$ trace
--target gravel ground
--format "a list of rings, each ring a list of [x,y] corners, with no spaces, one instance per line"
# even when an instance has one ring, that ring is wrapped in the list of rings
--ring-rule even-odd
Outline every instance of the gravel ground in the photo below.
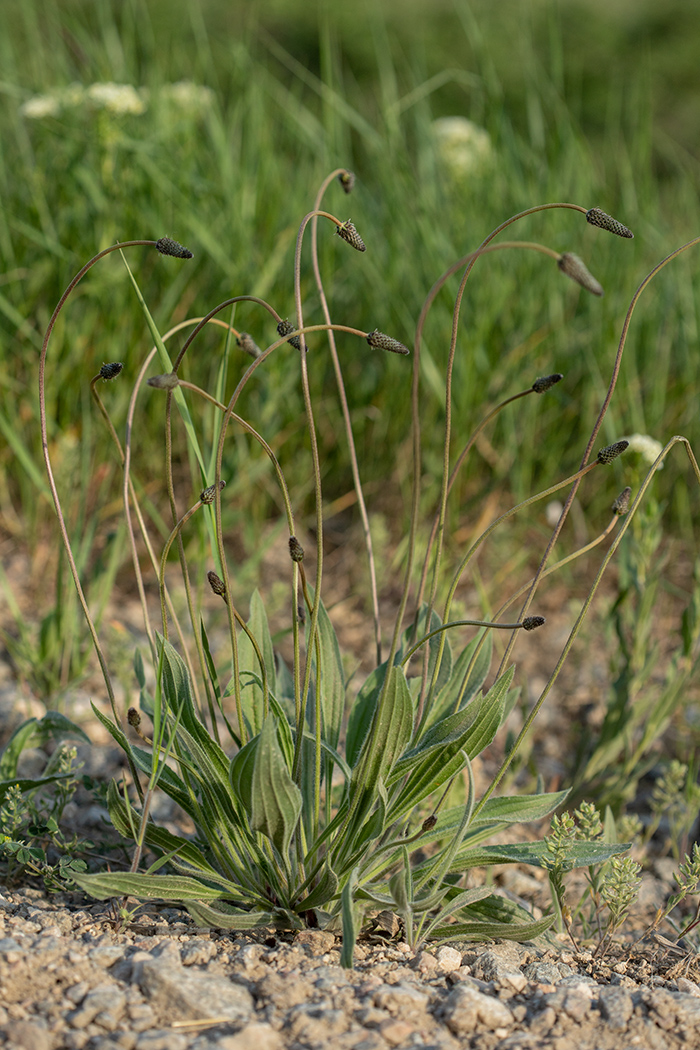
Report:
[[[694,957],[681,958],[659,944],[642,944],[597,963],[588,953],[507,943],[445,946],[415,955],[406,943],[358,943],[354,970],[339,966],[339,945],[331,933],[309,930],[286,939],[267,929],[242,936],[223,931],[197,929],[187,914],[173,908],[149,909],[127,928],[116,930],[107,904],[92,904],[78,893],[47,897],[39,888],[0,889],[0,1039],[8,1050],[314,1050],[384,1050],[388,1047],[496,1050],[626,1050],[633,1047],[660,1049],[700,1047],[700,991]]]

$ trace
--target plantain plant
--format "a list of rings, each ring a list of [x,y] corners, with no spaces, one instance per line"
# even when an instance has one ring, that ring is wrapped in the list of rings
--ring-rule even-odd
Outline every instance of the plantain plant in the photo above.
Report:
[[[455,456],[451,391],[462,297],[478,258],[496,251],[530,250],[555,261],[560,271],[595,296],[603,291],[577,255],[534,242],[495,239],[522,217],[559,207],[584,216],[588,223],[628,239],[632,232],[600,210],[567,203],[536,206],[504,222],[475,250],[452,264],[431,288],[418,319],[412,355],[413,488],[402,594],[386,646],[380,616],[372,538],[337,343],[354,336],[410,365],[408,346],[382,333],[333,321],[319,265],[320,223],[329,224],[346,244],[363,254],[366,246],[354,225],[321,208],[333,180],[349,194],[354,175],[341,168],[327,177],[299,228],[294,257],[294,321],[257,296],[239,294],[161,336],[126,260],[126,249],[145,245],[184,262],[192,253],[170,238],[125,242],[106,249],[89,261],[70,283],[50,320],[39,363],[42,436],[46,465],[66,552],[105,681],[112,716],[94,712],[126,754],[130,776],[108,789],[109,812],[116,829],[136,844],[130,871],[75,874],[73,879],[94,897],[158,898],[181,903],[200,924],[228,928],[319,926],[342,931],[342,963],[351,966],[356,938],[368,911],[389,908],[401,915],[405,936],[413,948],[432,939],[532,939],[550,928],[555,912],[538,919],[473,878],[474,869],[510,863],[552,867],[546,841],[487,844],[515,823],[541,821],[564,802],[568,791],[495,794],[563,665],[605,571],[658,466],[675,443],[684,443],[697,478],[698,467],[686,439],[672,437],[632,499],[627,491],[614,503],[611,523],[586,550],[614,535],[551,677],[486,790],[477,792],[472,763],[493,745],[517,700],[511,652],[517,634],[542,629],[545,618],[529,613],[539,583],[575,555],[551,563],[552,553],[583,477],[610,464],[628,445],[623,439],[592,453],[616,383],[632,311],[652,272],[639,287],[626,317],[608,391],[577,470],[499,516],[475,539],[444,584],[448,497],[471,449],[494,417],[519,398],[542,395],[563,377],[559,374],[539,378],[486,413]],[[149,678],[140,652],[134,662],[141,697],[125,718],[117,705],[108,666],[79,578],[51,465],[45,406],[47,350],[56,320],[76,285],[94,264],[112,251],[120,251],[154,341],[135,380],[123,437],[119,437],[99,390],[123,371],[119,362],[103,365],[90,384],[123,470],[123,509],[154,674]],[[374,667],[357,689],[346,680],[341,648],[323,600],[324,520],[321,456],[308,377],[324,339],[331,355],[366,547],[369,604],[374,622]],[[275,653],[264,602],[255,590],[246,622],[235,598],[223,524],[232,431],[245,434],[271,461],[287,533],[291,618],[289,667]],[[488,619],[454,617],[456,587],[486,539],[504,522],[565,488],[569,493],[534,578]],[[297,534],[294,505],[277,452],[241,410],[242,394],[272,354],[287,354],[298,369],[305,410],[315,507],[311,569]],[[421,343],[431,304],[451,276],[461,271],[448,356],[441,494],[425,549],[419,559],[421,453],[420,416]],[[164,401],[164,482],[171,515],[170,533],[158,553],[144,509],[148,484],[133,471],[136,407],[148,384]],[[219,325],[226,335],[211,392],[184,378],[186,354],[207,325]],[[216,656],[198,598],[204,578],[225,606],[230,653]],[[589,838],[567,844],[566,867],[600,865],[629,847]],[[194,834],[177,834],[153,820],[151,806],[156,788],[168,795],[191,820]],[[202,491],[184,511],[173,451],[183,436]],[[253,336],[218,316],[242,305],[276,327],[277,339]],[[187,555],[185,540],[192,518],[199,518],[209,551],[208,565]],[[170,579],[171,551],[179,556],[189,628],[177,613]],[[159,584],[160,625],[154,628],[141,565],[144,553]],[[315,287],[323,321],[307,325],[303,306]],[[235,345],[251,357],[235,385],[230,378]],[[492,631],[503,630],[510,636],[496,670],[492,652]],[[302,250],[309,230],[313,279],[302,281]],[[174,359],[165,346],[176,331],[192,328]],[[145,379],[157,360],[160,373]],[[518,616],[505,614],[520,601]]]

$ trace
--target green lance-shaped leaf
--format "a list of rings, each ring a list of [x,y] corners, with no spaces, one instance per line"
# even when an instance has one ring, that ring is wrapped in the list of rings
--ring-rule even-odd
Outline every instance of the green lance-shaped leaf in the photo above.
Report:
[[[462,750],[471,759],[475,758],[493,739],[503,720],[508,692],[515,671],[512,666],[495,682],[485,697],[473,701],[471,705],[456,714],[443,720],[444,724],[433,727],[426,736],[431,741],[439,737],[441,733],[459,724],[460,716],[463,721],[462,731],[450,734],[443,746],[430,746],[425,754],[419,752],[410,759],[397,765],[408,777],[408,781],[393,804],[389,816],[390,821],[400,819],[459,772],[463,766]]]
[[[200,927],[212,927],[224,929],[244,930],[278,925],[274,913],[258,911],[248,912],[233,908],[221,902],[214,906],[204,904],[202,901],[184,901],[188,912]],[[289,927],[290,923],[286,922],[284,926]]]
[[[335,630],[321,601],[318,618],[318,632],[321,666],[321,692],[322,734],[323,740],[332,748],[337,748],[344,710],[345,696],[345,682],[339,645]]]
[[[377,703],[387,671],[387,663],[383,662],[370,673],[360,689],[353,703],[349,716],[346,740],[346,759],[349,766],[354,768],[370,729]]]
[[[550,915],[538,920],[523,923],[488,921],[459,922],[433,928],[431,935],[432,940],[444,942],[453,941],[467,941],[480,942],[493,939],[504,939],[522,943],[539,937],[553,925],[554,917]]]
[[[473,867],[480,867],[508,863],[525,864],[546,869],[551,865],[552,856],[544,842],[520,843],[460,850],[452,863],[450,871],[462,873]],[[608,844],[597,841],[577,841],[572,843],[566,858],[566,870],[602,864],[612,857],[623,853],[629,850],[631,844]]]
[[[132,896],[142,899],[158,899],[181,902],[189,900],[206,900],[225,899],[231,896],[231,892],[219,886],[211,886],[195,878],[187,876],[123,872],[115,873],[82,874],[73,876],[78,885],[93,897],[101,900],[119,896]]]
[[[465,648],[454,663],[450,677],[438,694],[431,708],[427,722],[431,724],[457,709],[468,705],[483,685],[491,665],[492,655],[492,633],[488,632],[485,643],[478,637],[474,638]],[[471,671],[467,672],[475,650],[482,643]]]
[[[251,827],[265,834],[273,843],[283,858],[287,856],[291,839],[298,823],[302,805],[301,792],[292,779],[282,753],[277,737],[276,718],[270,714],[263,725],[256,752],[252,781]]]
[[[342,890],[341,898],[342,940],[341,965],[345,968],[352,968],[353,964],[354,948],[360,923],[355,898],[355,893],[357,882],[357,868],[351,871],[346,883]]]
[[[265,714],[260,662],[247,632],[241,631],[238,636],[238,647],[239,669],[241,673],[241,696],[244,714],[251,735],[257,735],[261,730]],[[259,646],[265,667],[269,691],[275,691],[275,664],[273,647],[265,607],[259,592],[255,589],[250,602],[250,611],[247,626]],[[244,676],[243,672],[251,672]]]
[[[21,724],[12,734],[0,757],[0,781],[16,779],[18,760],[23,750],[42,746],[50,740],[57,741],[70,736],[90,744],[89,738],[80,727],[71,722],[68,718],[56,711],[50,711],[40,720],[32,718]]]
[[[299,913],[326,906],[337,895],[339,880],[330,867],[326,866],[315,887],[295,905],[295,911]]]
[[[354,811],[353,827],[358,828],[377,800],[377,785],[380,780],[385,780],[410,739],[413,725],[413,703],[403,670],[396,665],[389,670],[389,681],[379,706],[376,710],[370,731],[363,745],[359,759],[354,769],[350,785],[350,804]],[[352,841],[352,834],[348,832],[348,841]]]

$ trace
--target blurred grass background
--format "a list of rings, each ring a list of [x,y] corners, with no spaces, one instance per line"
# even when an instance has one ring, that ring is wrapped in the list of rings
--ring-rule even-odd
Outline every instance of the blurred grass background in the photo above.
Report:
[[[291,0],[254,3],[178,0],[4,0],[0,57],[0,525],[4,551],[55,539],[39,444],[37,366],[43,329],[67,281],[93,253],[118,240],[173,235],[196,253],[190,264],[133,251],[129,259],[161,330],[234,294],[266,297],[283,316],[293,316],[292,269],[295,232],[325,174],[340,165],[355,170],[359,180],[351,198],[332,186],[325,205],[342,219],[352,217],[369,248],[357,257],[321,226],[322,265],[334,320],[368,330],[378,327],[410,345],[423,298],[439,274],[511,214],[549,199],[602,207],[634,229],[635,241],[623,241],[593,229],[572,211],[541,213],[517,225],[512,235],[580,254],[607,291],[595,301],[535,253],[498,253],[478,263],[464,300],[454,387],[457,448],[487,407],[549,372],[562,371],[566,380],[544,398],[529,398],[499,417],[465,473],[453,503],[453,527],[475,519],[492,491],[502,503],[527,496],[576,468],[605,389],[627,305],[638,283],[663,256],[700,231],[699,1],[557,0],[416,0],[304,4]],[[88,383],[104,361],[121,360],[132,379],[151,342],[120,260],[111,256],[80,284],[55,332],[48,363],[49,433],[63,491],[82,489],[73,514],[89,560],[94,542],[108,563],[103,533],[115,536],[119,472],[90,402]],[[632,325],[620,384],[601,439],[643,431],[663,442],[681,432],[699,447],[698,258],[692,251],[665,269],[643,298]],[[410,370],[405,360],[377,354],[348,336],[339,347],[370,501],[391,481],[404,493],[409,470]],[[309,491],[302,407],[293,352],[277,354],[246,394],[243,411],[273,445],[293,486]],[[440,474],[443,386],[456,277],[435,303],[425,334],[422,407],[426,507],[436,497]],[[227,454],[227,522],[251,544],[277,504],[269,474],[245,439],[237,435]],[[352,488],[329,359],[319,339],[308,360],[324,454],[326,498],[340,501]],[[440,153],[434,121],[447,116],[466,117],[488,133],[491,159],[456,177]],[[668,528],[687,537],[699,503],[679,455],[656,480]],[[205,333],[187,359],[185,377],[211,387],[218,367],[222,337]],[[111,83],[137,88],[135,111],[116,113],[99,95],[72,105],[65,89]],[[138,439],[144,460],[161,455],[160,400],[141,398]],[[276,337],[267,316],[245,304],[234,320],[264,347]],[[584,485],[581,498],[595,533],[607,522],[614,486],[602,496]],[[123,421],[130,384],[121,380],[103,393],[117,422]],[[321,320],[306,258],[303,281],[307,324]],[[234,351],[232,375],[241,374],[248,360]]]

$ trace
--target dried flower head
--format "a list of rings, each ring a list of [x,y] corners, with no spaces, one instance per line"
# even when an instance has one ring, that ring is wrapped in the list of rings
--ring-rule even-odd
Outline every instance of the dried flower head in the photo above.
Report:
[[[559,373],[555,373],[537,379],[532,385],[532,390],[537,393],[540,394],[548,390],[563,379],[563,374]]]
[[[339,174],[338,179],[345,193],[349,194],[354,187],[356,177],[354,173],[346,170]]]
[[[280,321],[277,325],[277,331],[280,336],[286,336],[295,331],[295,326],[290,323],[288,319]],[[299,336],[293,336],[287,340],[296,350],[301,350],[301,341]]]
[[[304,557],[304,551],[302,546],[295,535],[289,538],[289,550],[292,561],[298,563],[302,562]]]
[[[159,389],[170,390],[175,389],[179,384],[177,373],[172,372],[170,373],[158,375],[151,377],[146,381],[149,386]]]
[[[433,814],[426,818],[423,823],[421,829],[423,832],[427,832],[431,830],[436,826],[438,817],[434,814]]]
[[[619,494],[613,503],[611,508],[614,514],[618,516],[622,516],[626,515],[629,509],[632,491],[631,487],[628,486]]]
[[[562,253],[558,260],[558,265],[560,270],[571,279],[575,281],[588,291],[597,296],[602,296],[604,291],[601,285],[590,273],[581,259],[573,253]]]
[[[338,235],[355,249],[361,252],[366,252],[366,246],[352,222],[349,220],[337,227],[336,231]]]
[[[138,728],[141,723],[141,719],[140,712],[133,706],[128,709],[127,718],[128,724],[134,728]]]
[[[253,358],[256,358],[260,356],[262,352],[249,333],[241,332],[238,336],[236,340],[238,347]]]
[[[189,259],[193,257],[193,253],[178,242],[168,237],[162,237],[156,243],[155,247],[161,254],[183,259]]]
[[[541,616],[531,616],[523,618],[521,626],[526,631],[532,631],[544,625],[546,621],[545,617]]]
[[[623,439],[603,448],[598,452],[597,461],[599,464],[606,465],[610,463],[628,448],[629,442]]]
[[[403,344],[397,340],[375,329],[373,332],[367,334],[366,338],[368,343],[371,347],[381,349],[395,353],[406,355],[410,353],[409,349]]]
[[[207,574],[207,578],[212,591],[217,595],[222,597],[226,602],[228,601],[227,597],[225,584],[217,574],[213,571],[209,571]]]
[[[634,235],[631,230],[608,214],[604,212],[598,207],[593,207],[586,214],[586,219],[589,224],[606,230],[618,236],[625,238],[632,239]]]
[[[199,499],[202,504],[210,505],[214,503],[216,492],[216,485],[212,485],[201,491]],[[222,491],[226,484],[226,482],[222,479],[219,483],[219,491]]]
[[[99,373],[100,378],[107,381],[115,379],[120,374],[123,369],[123,363],[119,362],[114,362],[112,363],[106,363],[101,366]]]

